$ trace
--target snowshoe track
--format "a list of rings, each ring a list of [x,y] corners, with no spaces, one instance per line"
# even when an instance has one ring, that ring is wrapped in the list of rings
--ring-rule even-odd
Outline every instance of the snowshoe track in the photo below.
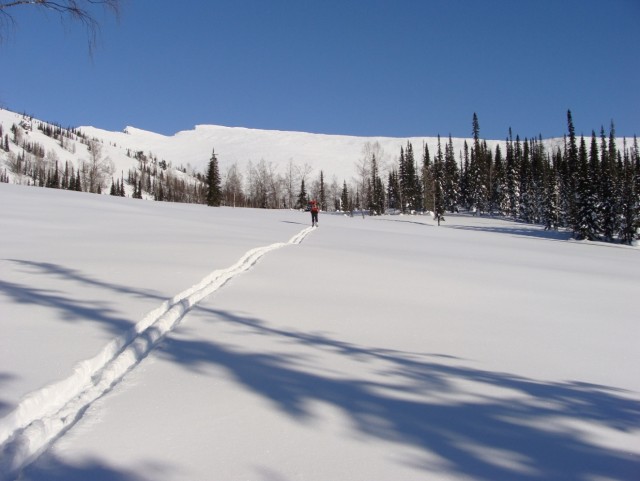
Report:
[[[174,329],[191,309],[234,277],[249,270],[265,254],[285,246],[299,244],[314,230],[311,226],[294,235],[288,242],[276,243],[250,250],[229,268],[214,271],[195,285],[166,301],[150,312],[129,331],[111,341],[94,357],[76,364],[72,376],[27,395],[13,411],[0,420],[0,481],[8,481],[17,477],[21,470],[33,461],[57,439],[76,423],[91,404],[118,384],[128,372],[137,366],[158,343],[161,339]]]

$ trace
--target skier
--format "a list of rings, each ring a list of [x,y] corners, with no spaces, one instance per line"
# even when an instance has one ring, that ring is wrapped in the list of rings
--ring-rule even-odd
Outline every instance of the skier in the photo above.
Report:
[[[311,212],[312,222],[312,226],[318,226],[318,216],[319,208],[317,202],[313,199],[310,203],[311,207],[310,212]]]

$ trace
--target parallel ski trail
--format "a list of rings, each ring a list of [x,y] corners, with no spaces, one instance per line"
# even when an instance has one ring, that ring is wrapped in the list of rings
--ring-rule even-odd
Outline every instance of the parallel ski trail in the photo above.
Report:
[[[314,228],[308,227],[292,237],[289,241],[252,249],[231,267],[214,271],[197,284],[175,296],[150,312],[129,331],[108,343],[99,354],[76,365],[73,373],[69,378],[45,387],[26,396],[12,412],[0,420],[0,481],[7,481],[17,476],[19,472],[76,423],[91,404],[111,389],[153,349],[163,337],[176,328],[187,312],[234,277],[249,270],[265,254],[288,245],[300,244]]]

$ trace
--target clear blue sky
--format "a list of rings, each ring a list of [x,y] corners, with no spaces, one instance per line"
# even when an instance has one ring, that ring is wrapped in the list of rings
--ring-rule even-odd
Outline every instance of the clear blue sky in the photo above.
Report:
[[[0,106],[68,126],[89,125],[116,131],[128,125],[169,135],[202,124],[368,136],[470,136],[473,112],[478,113],[482,138],[505,139],[509,128],[522,137],[562,135],[566,132],[566,111],[571,108],[577,133],[588,135],[615,120],[617,135],[640,134],[640,0],[372,0],[124,0],[120,22],[98,11],[102,27],[98,45],[91,59],[83,27],[30,7],[13,7],[16,24],[0,47]]]

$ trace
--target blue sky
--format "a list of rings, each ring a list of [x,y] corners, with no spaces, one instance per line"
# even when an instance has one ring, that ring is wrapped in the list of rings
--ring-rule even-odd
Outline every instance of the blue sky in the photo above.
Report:
[[[169,135],[202,124],[366,136],[470,136],[473,112],[478,114],[482,138],[505,139],[509,128],[522,137],[562,135],[566,132],[566,111],[571,108],[577,133],[588,135],[615,121],[617,135],[640,135],[640,0],[286,0],[124,0],[120,21],[97,11],[102,27],[94,55],[90,57],[83,27],[31,7],[16,7],[11,10],[16,22],[0,46],[0,106],[68,126],[90,125],[116,131],[128,125]]]

